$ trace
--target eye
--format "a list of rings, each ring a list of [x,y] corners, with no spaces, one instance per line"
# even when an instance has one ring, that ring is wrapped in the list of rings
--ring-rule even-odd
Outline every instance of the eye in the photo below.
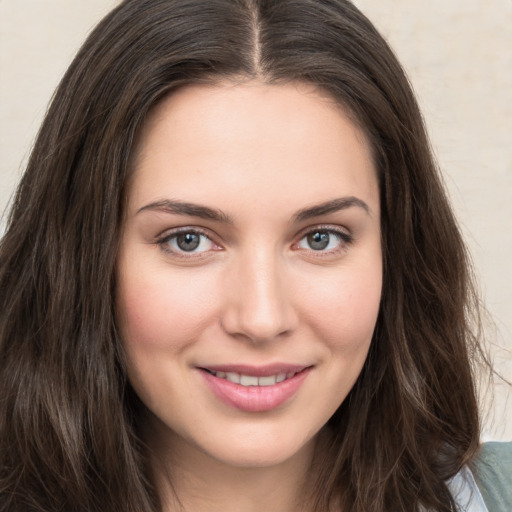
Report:
[[[158,243],[163,250],[167,252],[184,255],[187,254],[201,254],[213,250],[216,246],[209,237],[200,231],[188,229],[166,235],[165,237],[158,241]]]
[[[317,229],[309,232],[301,238],[297,245],[299,249],[311,250],[317,252],[329,252],[339,250],[344,246],[352,242],[352,237],[346,233],[331,229]]]

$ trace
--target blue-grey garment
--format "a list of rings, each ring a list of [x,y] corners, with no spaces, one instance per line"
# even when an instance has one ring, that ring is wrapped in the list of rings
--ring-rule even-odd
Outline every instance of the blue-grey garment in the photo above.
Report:
[[[460,512],[490,512],[485,503],[470,468],[466,466],[449,481],[447,482],[450,491],[457,505],[457,510]]]
[[[465,467],[447,483],[453,496],[460,512],[512,512],[512,443],[491,442],[483,444],[477,458],[471,463],[471,467]]]
[[[489,512],[512,512],[512,442],[490,442],[482,445],[481,450],[477,458],[471,465],[471,470],[484,502]]]
[[[496,442],[483,444],[477,458],[471,463],[471,467],[465,467],[447,483],[457,505],[459,512],[512,512],[512,443]]]

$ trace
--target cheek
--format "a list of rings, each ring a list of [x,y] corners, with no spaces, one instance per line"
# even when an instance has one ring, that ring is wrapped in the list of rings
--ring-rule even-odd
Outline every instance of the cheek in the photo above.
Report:
[[[149,350],[178,350],[193,342],[214,314],[215,298],[207,290],[213,288],[213,284],[203,276],[198,279],[193,279],[185,272],[172,273],[147,269],[141,272],[123,273],[117,296],[117,314],[119,327],[125,345],[142,346]]]
[[[354,352],[366,351],[370,344],[379,311],[382,287],[382,274],[379,264],[359,271],[350,270],[346,272],[334,273],[311,285],[302,293],[304,314],[308,316],[310,325],[313,325],[316,332],[321,333],[321,338],[335,351],[339,350],[348,354]]]

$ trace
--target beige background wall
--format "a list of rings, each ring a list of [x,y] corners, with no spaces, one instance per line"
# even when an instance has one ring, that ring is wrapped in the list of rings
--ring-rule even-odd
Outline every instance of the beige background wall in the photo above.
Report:
[[[420,100],[435,150],[475,262],[486,304],[493,316],[497,329],[488,328],[488,338],[500,346],[494,349],[497,366],[512,381],[512,0],[355,0],[355,4],[367,14],[393,46],[407,71]],[[54,88],[85,36],[99,19],[118,2],[111,0],[0,0],[0,212],[6,207],[25,163],[33,140]],[[497,383],[494,410],[485,427],[485,438],[512,440],[512,396],[506,385]]]

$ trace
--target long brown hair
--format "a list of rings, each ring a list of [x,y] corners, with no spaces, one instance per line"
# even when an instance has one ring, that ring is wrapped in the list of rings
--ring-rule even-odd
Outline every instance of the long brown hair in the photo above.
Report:
[[[149,512],[160,510],[137,421],[140,404],[127,382],[114,312],[115,266],[132,145],[149,109],[173,90],[185,84],[232,78],[255,78],[270,84],[297,80],[316,84],[340,102],[365,132],[373,150],[381,188],[384,282],[381,308],[370,352],[357,384],[329,422],[333,435],[326,459],[319,465],[316,510],[327,512],[335,501],[346,511],[378,511],[456,510],[445,482],[473,457],[478,445],[479,426],[472,371],[480,347],[471,330],[470,316],[475,310],[467,256],[437,170],[414,96],[396,57],[369,21],[347,0],[126,0],[98,25],[75,58],[55,94],[15,198],[0,254],[0,510]]]

